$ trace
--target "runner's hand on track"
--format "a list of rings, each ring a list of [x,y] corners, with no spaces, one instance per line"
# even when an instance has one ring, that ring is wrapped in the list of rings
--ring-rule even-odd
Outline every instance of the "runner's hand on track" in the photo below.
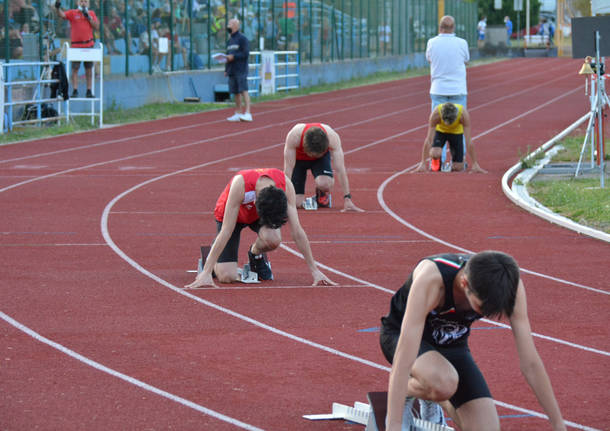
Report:
[[[334,286],[338,284],[334,282],[327,278],[321,271],[317,270],[314,274],[314,281],[312,285],[313,286]]]
[[[184,288],[191,288],[212,287],[218,287],[214,282],[211,274],[206,274],[203,272],[201,272],[192,283],[189,284],[184,286]]]
[[[478,163],[474,163],[470,171],[472,173],[481,173],[485,174],[489,172],[480,167]]]
[[[340,211],[343,212],[351,211],[358,212],[364,212],[364,210],[356,206],[351,199],[347,198],[344,201],[344,208]]]
[[[425,162],[421,162],[415,169],[411,171],[411,173],[420,172],[425,172],[428,170],[427,163]]]

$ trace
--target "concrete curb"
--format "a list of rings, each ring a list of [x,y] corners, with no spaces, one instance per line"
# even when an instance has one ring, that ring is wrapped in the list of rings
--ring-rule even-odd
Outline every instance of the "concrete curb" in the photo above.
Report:
[[[502,189],[505,195],[514,203],[529,212],[551,222],[585,235],[610,243],[610,235],[604,232],[581,225],[567,218],[553,212],[528,195],[526,185],[550,160],[553,154],[561,148],[557,147],[549,151],[543,159],[539,160],[533,168],[521,171],[522,166],[520,162],[511,167],[502,177]],[[528,156],[528,158],[534,158],[539,154],[546,151],[550,148],[559,140],[565,137],[585,121],[592,115],[588,113],[582,117],[563,131],[545,143],[535,151]],[[509,180],[516,175],[516,176],[509,187]]]

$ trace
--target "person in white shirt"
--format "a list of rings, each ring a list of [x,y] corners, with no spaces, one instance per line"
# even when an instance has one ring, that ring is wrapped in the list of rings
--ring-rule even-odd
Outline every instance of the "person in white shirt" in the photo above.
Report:
[[[449,102],[467,107],[466,65],[470,59],[469,48],[466,40],[455,36],[455,21],[453,17],[448,15],[442,17],[439,24],[439,34],[427,41],[426,58],[430,64],[430,70],[431,80],[430,93],[432,105],[431,111],[440,104]]]
[[[478,43],[478,47],[481,48],[484,46],[484,42],[486,29],[486,22],[487,18],[486,17],[482,17],[482,19],[478,22],[477,27]]]

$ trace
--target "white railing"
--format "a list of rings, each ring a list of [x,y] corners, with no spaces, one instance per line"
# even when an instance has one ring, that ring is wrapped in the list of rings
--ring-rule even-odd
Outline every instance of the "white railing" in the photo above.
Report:
[[[299,56],[298,51],[274,51],[274,65],[275,91],[284,91],[299,88],[300,84]],[[249,65],[248,87],[250,94],[258,95],[260,91],[262,70],[261,59],[261,51],[250,51],[250,57],[251,61]]]
[[[61,111],[63,99],[59,97],[52,98],[43,96],[44,90],[52,84],[58,83],[58,79],[51,79],[51,72],[54,66],[60,63],[53,61],[46,62],[2,62],[0,69],[0,104],[2,111],[0,118],[0,134],[12,130],[15,125],[32,124],[41,125],[46,122],[57,121],[62,118]],[[16,108],[23,106],[23,113],[19,119],[15,119]],[[54,115],[48,115],[49,111],[48,106],[53,107]],[[33,113],[35,113],[35,118],[31,118]],[[54,103],[58,107],[55,109]]]

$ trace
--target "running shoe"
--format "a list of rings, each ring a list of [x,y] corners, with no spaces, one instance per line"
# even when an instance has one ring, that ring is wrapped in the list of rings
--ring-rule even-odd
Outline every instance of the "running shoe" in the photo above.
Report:
[[[323,192],[317,189],[316,190],[316,199],[318,206],[318,207],[327,208],[331,208],[332,206],[332,198],[330,193],[328,192]]]
[[[419,403],[420,413],[420,419],[431,422],[435,424],[446,426],[447,425],[443,411],[441,407],[438,403],[432,401],[424,400],[419,399]]]
[[[254,255],[251,251],[248,251],[249,263],[251,271],[257,273],[259,280],[273,280],[273,274],[271,269],[271,265],[267,258],[266,254],[264,253],[258,255]]]
[[[248,122],[252,122],[253,120],[251,113],[247,112],[248,113],[241,114],[240,117],[240,121]]]
[[[241,121],[241,114],[240,114],[236,112],[235,114],[227,118],[226,120],[230,122],[237,122]]]
[[[440,171],[441,166],[440,159],[431,159],[430,166],[431,171],[437,172]]]

